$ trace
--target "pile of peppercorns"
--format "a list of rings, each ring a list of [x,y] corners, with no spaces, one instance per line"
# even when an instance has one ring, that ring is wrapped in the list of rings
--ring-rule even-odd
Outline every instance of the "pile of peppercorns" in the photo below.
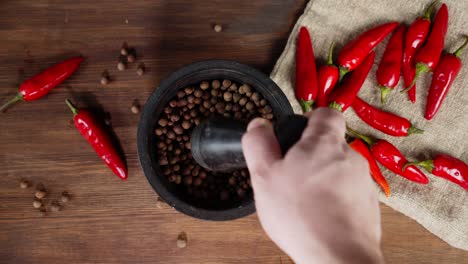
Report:
[[[155,132],[157,136],[157,150],[162,173],[166,176],[169,181],[177,186],[192,202],[205,206],[216,206],[221,200],[225,205],[227,201],[237,204],[241,201],[252,198],[252,192],[249,174],[246,169],[234,171],[227,173],[211,172],[198,165],[192,157],[190,139],[192,129],[206,119],[216,116],[230,118],[247,122],[256,117],[261,117],[271,120],[275,119],[272,110],[266,99],[247,84],[239,84],[226,79],[222,81],[216,80],[202,82],[196,85],[186,87],[178,91],[165,107],[159,118]]]
[[[33,205],[34,208],[38,209],[41,216],[45,216],[47,211],[46,206],[45,199],[48,193],[45,187],[41,182],[36,185],[34,196]],[[50,201],[49,211],[53,212],[57,212],[61,210],[64,204],[70,200],[70,195],[67,191],[63,191],[60,196],[60,200],[54,200]],[[31,185],[29,181],[22,179],[20,182],[20,189],[28,189]]]
[[[136,62],[137,59],[136,54],[136,48],[128,46],[127,42],[123,42],[120,52],[119,60],[117,66],[118,71],[123,71],[128,68],[129,64]],[[111,75],[107,69],[102,72],[100,81],[101,85],[105,86],[109,84],[112,80]],[[136,71],[137,75],[141,76],[145,73],[146,69],[145,64],[142,62],[137,65]],[[140,106],[138,102],[134,100],[131,107],[131,112],[135,114],[140,114]]]
[[[117,66],[118,71],[125,71],[130,63],[134,63],[136,60],[136,49],[132,47],[129,47],[127,43],[125,41],[122,45],[120,52],[119,60]],[[101,75],[101,79],[100,81],[101,85],[106,85],[110,83],[111,82],[111,78],[110,74],[108,70],[104,70]],[[142,76],[145,72],[145,64],[143,63],[139,63],[137,67],[136,73],[140,76]]]

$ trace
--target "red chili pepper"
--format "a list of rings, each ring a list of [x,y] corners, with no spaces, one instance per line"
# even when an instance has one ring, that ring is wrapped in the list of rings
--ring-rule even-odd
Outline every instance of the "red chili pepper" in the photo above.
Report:
[[[408,78],[406,79],[410,80],[409,82],[414,79],[416,70],[414,65],[411,65],[407,68],[410,70],[407,70],[403,69],[402,71],[403,79]],[[411,102],[414,103],[416,102],[416,84],[414,84],[408,91],[408,96]],[[405,81],[405,85],[406,87],[406,83]],[[405,76],[406,74],[406,78]]]
[[[13,98],[4,105],[0,107],[0,112],[1,112],[13,104],[17,102],[22,100],[27,101],[32,101],[40,98],[44,96],[49,93],[51,89],[52,89],[61,83],[68,78],[76,71],[83,59],[82,57],[74,57],[57,64],[46,70],[36,75],[22,83],[19,88],[19,93]]]
[[[333,54],[334,42],[331,43],[329,50],[328,61],[326,65],[320,67],[317,74],[318,80],[318,90],[317,107],[326,107],[328,104],[328,96],[329,94],[335,86],[339,79],[339,71],[338,67],[333,64]]]
[[[448,24],[448,9],[446,4],[442,4],[441,8],[439,9],[434,20],[433,25],[427,40],[424,45],[416,54],[414,61],[416,65],[416,70],[415,77],[409,86],[402,91],[402,93],[408,91],[414,84],[417,80],[421,74],[429,72],[434,70],[439,62],[440,56],[442,51],[444,47],[444,42],[447,30]]]
[[[295,93],[296,97],[299,101],[303,108],[304,112],[310,111],[312,105],[317,97],[318,91],[317,76],[315,60],[313,49],[309,32],[306,27],[301,27],[298,38],[296,53],[296,86]]]
[[[90,144],[98,155],[117,176],[123,180],[127,179],[127,169],[124,162],[121,158],[110,137],[106,132],[103,126],[94,118],[92,113],[86,110],[78,110],[67,98],[66,103],[74,114],[74,122],[77,129]]]
[[[463,49],[468,43],[468,36],[465,36],[465,41],[463,45],[459,48],[452,54],[443,54],[438,65],[435,70],[432,77],[432,82],[428,94],[425,113],[424,117],[428,120],[432,119],[438,111],[452,84],[461,69],[462,63],[459,57]]]
[[[386,99],[386,95],[395,88],[399,81],[400,77],[402,63],[403,49],[404,36],[405,30],[405,25],[400,25],[393,34],[390,39],[388,43],[376,73],[377,81],[379,85],[381,92],[381,101],[383,105]]]
[[[367,136],[362,135],[353,130],[349,128],[347,130],[357,137],[369,144],[371,151],[373,157],[385,167],[397,174],[417,183],[426,184],[429,182],[428,178],[417,167],[413,165],[408,166],[406,169],[403,169],[404,166],[408,161],[396,147],[387,141],[382,139],[373,139]]]
[[[364,157],[368,162],[371,176],[372,176],[375,181],[382,189],[387,197],[390,196],[390,189],[389,185],[387,181],[384,177],[381,171],[371,153],[367,145],[361,140],[357,138],[356,137],[349,145],[349,146]]]
[[[418,162],[408,162],[405,167],[412,165],[418,165],[423,167],[429,172],[436,176],[442,177],[459,185],[468,191],[468,165],[462,161],[453,157],[446,155],[440,154],[435,156],[433,160],[429,160]]]
[[[432,2],[429,7],[425,11],[424,16],[417,19],[408,27],[405,37],[405,42],[403,56],[402,68],[402,72],[405,88],[409,86],[414,78],[416,70],[413,62],[414,60],[414,56],[417,51],[423,44],[429,32],[431,23],[431,14],[434,7],[438,0]],[[416,83],[408,90],[408,95],[411,102],[415,103],[416,99]]]
[[[331,93],[329,97],[329,107],[336,110],[343,112],[351,105],[362,86],[373,64],[375,56],[375,52],[371,52],[364,61],[360,64],[358,68],[354,71],[335,89]]]
[[[357,115],[366,123],[372,127],[382,132],[392,136],[407,136],[411,134],[422,134],[424,131],[413,126],[407,119],[391,113],[383,111],[372,106],[358,97],[357,96],[352,104],[352,107]]]
[[[338,56],[338,63],[340,67],[340,79],[348,72],[353,70],[358,67],[358,66],[380,42],[398,26],[398,22],[392,22],[381,25],[362,33],[343,47]]]

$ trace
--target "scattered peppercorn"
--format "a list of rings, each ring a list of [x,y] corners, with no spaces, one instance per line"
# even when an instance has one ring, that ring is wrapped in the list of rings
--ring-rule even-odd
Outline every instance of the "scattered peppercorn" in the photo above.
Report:
[[[185,248],[187,245],[187,236],[185,232],[182,232],[178,235],[177,240],[177,247],[180,248]]]
[[[25,189],[29,188],[29,182],[25,180],[21,180],[20,183],[20,187],[21,189]]]
[[[127,62],[131,63],[135,62],[136,58],[134,54],[128,54],[127,57]]]
[[[117,65],[118,70],[121,71],[125,70],[126,69],[126,65],[123,61],[119,61]]]
[[[101,75],[101,79],[100,81],[101,85],[107,85],[110,81],[110,79],[109,74],[107,70],[105,70]]]
[[[156,202],[156,206],[158,209],[162,209],[165,208],[166,204],[162,199],[158,197]]]
[[[137,103],[133,103],[133,105],[131,107],[131,112],[134,114],[139,114],[140,112],[140,107]]]
[[[103,76],[100,81],[101,85],[107,85],[109,82],[109,77]]]
[[[58,212],[62,209],[61,208],[60,204],[56,201],[52,202],[52,204],[50,208],[52,212]]]
[[[39,199],[43,199],[46,195],[46,191],[44,190],[36,190],[35,195],[36,198]]]
[[[46,216],[46,210],[43,208],[41,208],[37,211],[39,212],[39,216],[43,217]]]
[[[141,76],[144,75],[144,74],[146,70],[146,68],[144,64],[142,63],[140,63],[137,68],[137,75]]]
[[[123,56],[127,56],[128,54],[128,46],[126,42],[125,41],[122,45],[120,52],[121,55]]]
[[[66,203],[70,200],[70,196],[68,192],[64,191],[65,192],[62,192],[60,199],[62,203]]]
[[[33,201],[33,207],[37,209],[41,208],[42,206],[42,202],[40,200],[36,199]]]
[[[215,24],[213,28],[215,32],[219,33],[220,32],[221,32],[223,28],[222,29],[222,25],[218,24]]]

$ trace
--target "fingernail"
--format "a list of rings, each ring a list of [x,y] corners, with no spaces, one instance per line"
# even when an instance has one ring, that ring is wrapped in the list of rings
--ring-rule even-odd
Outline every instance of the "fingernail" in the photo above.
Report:
[[[271,124],[270,123],[267,119],[260,118],[256,118],[249,122],[249,123],[247,127],[247,131],[251,131],[252,130],[263,126],[267,126]]]

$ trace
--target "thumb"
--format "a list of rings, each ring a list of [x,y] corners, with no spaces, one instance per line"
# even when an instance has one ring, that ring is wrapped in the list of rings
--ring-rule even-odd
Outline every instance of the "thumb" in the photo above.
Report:
[[[267,119],[257,118],[250,122],[247,128],[247,132],[242,136],[242,146],[245,159],[251,175],[260,176],[264,176],[266,171],[276,161],[282,158],[280,147],[275,135],[272,124]]]

